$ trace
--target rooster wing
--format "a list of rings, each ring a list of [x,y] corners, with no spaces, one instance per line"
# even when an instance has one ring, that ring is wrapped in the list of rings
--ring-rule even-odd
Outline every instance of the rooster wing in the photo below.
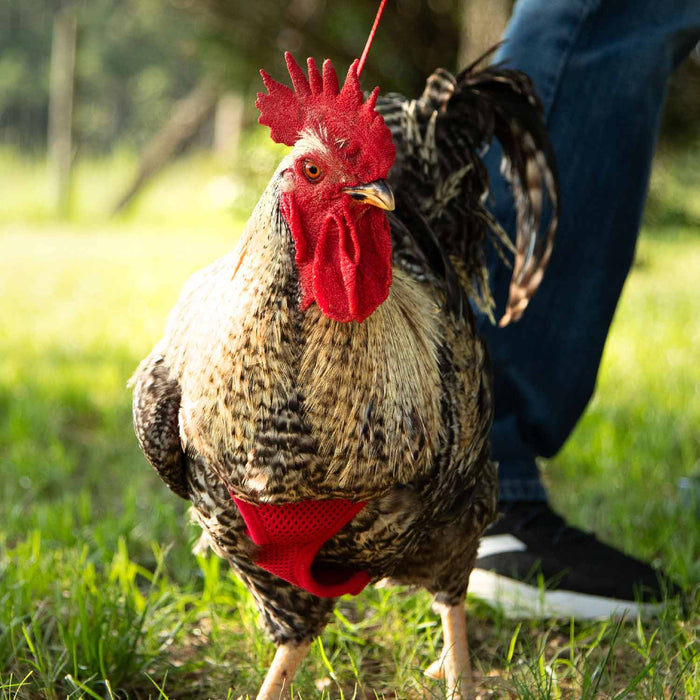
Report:
[[[163,356],[154,351],[140,365],[129,384],[134,386],[133,407],[133,422],[139,444],[145,456],[167,486],[181,498],[188,499],[188,493],[186,473],[186,458],[181,446],[178,421],[181,399],[181,391],[178,380],[173,376]]]

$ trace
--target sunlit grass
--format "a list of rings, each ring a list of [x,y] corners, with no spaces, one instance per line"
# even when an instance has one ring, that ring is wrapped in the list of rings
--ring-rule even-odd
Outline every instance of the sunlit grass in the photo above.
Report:
[[[0,699],[48,697],[227,698],[256,690],[274,651],[258,628],[256,611],[245,589],[216,557],[194,558],[189,548],[197,533],[186,523],[185,504],[165,489],[142,458],[133,436],[127,378],[161,333],[165,316],[190,273],[231,248],[275,158],[254,142],[245,142],[236,176],[204,157],[183,160],[150,187],[127,215],[112,221],[103,217],[136,162],[124,154],[102,163],[85,161],[72,221],[57,224],[40,205],[44,166],[0,153],[0,220]],[[565,450],[545,467],[556,503],[569,517],[640,556],[660,561],[691,587],[700,581],[698,513],[682,504],[674,487],[678,477],[700,474],[700,332],[697,281],[700,270],[700,239],[694,225],[700,185],[668,168],[655,183],[653,211],[607,345],[596,397]],[[474,600],[469,607],[471,648],[484,697],[552,698],[565,697],[699,697],[700,667],[697,659],[698,605],[693,603],[686,618],[673,608],[656,623],[515,623]],[[421,672],[439,653],[441,634],[427,595],[374,589],[342,604],[293,685],[304,698],[353,696],[374,691],[381,697],[440,697],[440,684],[424,679]]]

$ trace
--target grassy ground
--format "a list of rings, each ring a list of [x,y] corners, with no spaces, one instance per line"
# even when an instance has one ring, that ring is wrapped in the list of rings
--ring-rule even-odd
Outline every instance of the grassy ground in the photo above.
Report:
[[[160,334],[164,317],[188,274],[231,247],[256,189],[275,158],[250,142],[242,159],[255,184],[247,188],[207,160],[187,160],[168,172],[125,219],[107,223],[101,216],[123,183],[132,161],[126,157],[82,167],[78,174],[74,221],[58,225],[42,206],[44,182],[40,165],[0,153],[0,566],[0,698],[237,698],[258,686],[274,650],[256,626],[256,613],[247,592],[215,557],[195,558],[188,550],[197,533],[187,524],[184,504],[166,490],[144,461],[133,437],[126,379]],[[700,181],[696,158],[657,169],[647,224],[606,352],[596,397],[565,450],[544,467],[555,501],[573,519],[636,555],[658,560],[690,588],[700,582],[700,504],[683,505],[674,486],[679,477],[700,474],[700,333],[697,282],[700,266]],[[516,622],[472,599],[468,609],[471,648],[483,697],[538,698],[581,697],[692,698],[700,696],[699,607],[696,602],[684,618],[672,607],[658,622]],[[316,643],[293,688],[305,697],[440,697],[440,686],[420,674],[435,657],[442,636],[427,595],[371,590],[340,603],[335,621]]]

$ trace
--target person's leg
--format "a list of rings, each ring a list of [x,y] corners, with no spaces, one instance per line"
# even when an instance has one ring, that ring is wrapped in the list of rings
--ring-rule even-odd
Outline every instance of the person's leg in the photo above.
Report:
[[[547,124],[560,169],[562,213],[549,269],[521,321],[501,330],[482,319],[480,330],[489,343],[494,367],[496,414],[492,434],[493,456],[500,464],[501,502],[546,501],[534,458],[554,455],[566,440],[590,399],[609,326],[634,254],[668,78],[700,38],[700,1],[688,0],[519,0],[496,60],[530,74],[544,103]],[[496,214],[508,229],[514,228],[511,203],[493,155],[491,167]],[[502,309],[507,296],[509,271],[494,263],[491,270],[495,296]]]

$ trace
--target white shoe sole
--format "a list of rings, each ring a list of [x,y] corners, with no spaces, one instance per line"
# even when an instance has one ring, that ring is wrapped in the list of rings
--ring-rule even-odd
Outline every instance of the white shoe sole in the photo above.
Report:
[[[618,619],[623,617],[634,620],[637,616],[646,617],[653,617],[663,609],[663,604],[640,603],[560,590],[550,591],[529,585],[495,573],[476,568],[471,573],[468,592],[471,595],[493,606],[501,609],[507,619],[572,618],[579,620],[590,620],[611,618]]]

